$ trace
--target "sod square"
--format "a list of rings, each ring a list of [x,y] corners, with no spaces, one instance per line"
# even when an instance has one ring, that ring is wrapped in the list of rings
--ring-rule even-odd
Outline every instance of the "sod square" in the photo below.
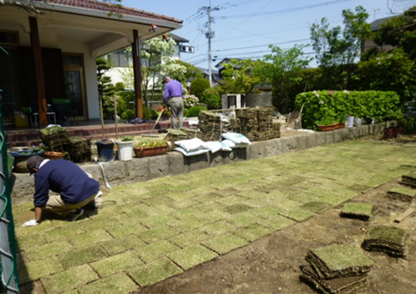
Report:
[[[112,240],[113,238],[106,230],[102,229],[97,229],[99,230],[93,230],[89,232],[83,233],[85,234],[80,234],[75,237],[70,241],[74,246],[79,247],[86,247],[98,242],[109,241],[107,240]]]
[[[228,220],[229,222],[234,224],[238,227],[242,227],[254,223],[258,220],[258,217],[254,215],[247,212],[243,212],[235,215],[229,219]]]
[[[126,252],[116,255],[91,263],[91,265],[100,276],[101,277],[105,277],[125,270],[132,267],[142,266],[144,264],[139,258],[139,257],[134,254],[130,251],[126,251]]]
[[[302,221],[307,219],[315,215],[313,212],[299,208],[298,209],[294,209],[287,211],[282,212],[281,215],[295,220],[296,221]]]
[[[192,245],[196,245],[212,236],[209,235],[205,232],[201,230],[193,230],[191,231],[185,232],[181,234],[175,236],[169,239],[169,241],[178,246],[182,248]]]
[[[52,242],[54,243],[49,243],[42,246],[36,247],[27,248],[25,251],[27,257],[32,261],[43,260],[48,258],[52,256],[56,256],[63,253],[70,252],[74,250],[74,246],[67,242]]]
[[[343,207],[340,213],[340,216],[344,217],[355,218],[366,220],[370,219],[370,216],[371,218],[374,207],[375,206],[371,203],[355,202],[349,202],[351,203],[346,203]]]
[[[129,235],[126,235],[112,240],[106,241],[100,243],[101,245],[104,249],[110,256],[113,255],[124,252],[128,250],[139,248],[144,246],[145,244],[139,237],[133,234]]]
[[[412,189],[412,188],[404,186],[399,186],[401,187],[394,187],[387,192],[387,197],[390,199],[395,200],[399,200],[405,202],[412,203],[416,197],[416,189]]]
[[[274,231],[273,229],[257,224],[252,224],[245,227],[238,229],[234,234],[242,238],[251,242],[255,240],[259,239],[264,236],[268,235]]]
[[[120,273],[107,277],[106,277],[79,288],[77,293],[82,294],[107,293],[129,293],[133,291],[138,289],[138,287],[130,277],[125,273]]]
[[[239,227],[236,225],[223,220],[217,222],[209,224],[201,228],[200,229],[200,230],[205,232],[210,235],[215,236],[217,236],[225,234],[233,231],[237,229]]]
[[[161,240],[167,239],[179,233],[179,232],[176,228],[169,226],[160,226],[155,228],[144,231],[138,232],[137,235],[144,241],[148,243],[152,243]]]
[[[268,205],[257,209],[253,209],[250,213],[258,216],[262,218],[268,218],[277,215],[284,210],[281,208],[276,207],[274,206]]]
[[[329,203],[322,202],[318,201],[313,201],[304,204],[299,208],[301,209],[316,213],[321,213],[327,210],[332,207]]]
[[[274,230],[280,230],[290,226],[296,223],[295,221],[287,217],[285,217],[281,215],[275,215],[265,219],[261,219],[257,222],[260,224],[266,227],[272,228]]]
[[[182,273],[182,269],[180,268],[173,262],[167,258],[161,258],[163,259],[156,260],[150,263],[143,266],[132,269],[127,270],[128,274],[134,279],[134,281],[142,287],[156,283],[164,280],[168,278]]]
[[[149,228],[152,228],[160,226],[164,224],[168,224],[176,219],[175,217],[168,215],[160,214],[162,215],[156,216],[155,216],[143,219],[140,222],[145,226]]]
[[[180,248],[172,243],[166,240],[162,240],[142,247],[137,248],[137,250],[135,250],[135,254],[137,254],[141,259],[147,263],[154,260],[167,255],[170,252],[180,250]]]
[[[51,256],[46,259],[29,262],[25,262],[24,266],[19,266],[18,269],[19,284],[24,284],[38,279],[43,276],[47,276],[64,270],[64,269],[56,256]]]
[[[244,212],[252,209],[254,207],[248,206],[250,205],[243,204],[239,203],[241,204],[236,204],[224,207],[224,211],[230,214],[236,214]]]
[[[115,238],[120,238],[128,235],[135,234],[142,232],[147,230],[147,228],[139,223],[132,223],[128,224],[125,224],[113,226],[109,227],[106,229],[111,236]],[[110,241],[108,240],[102,240],[102,242],[106,241]]]
[[[71,268],[63,272],[60,272],[54,275],[43,277],[42,276],[41,280],[47,293],[65,293],[71,290],[79,287],[86,284],[99,279],[99,277],[89,265],[82,265],[75,267]]]
[[[25,248],[37,247],[42,246],[47,244],[46,240],[44,239],[43,235],[37,234],[35,234],[31,236],[20,236],[16,237],[16,241],[20,249],[21,248]]]
[[[85,247],[81,249],[68,252],[60,254],[58,257],[60,261],[65,269],[78,266],[87,263],[99,260],[107,257],[107,255],[103,248],[99,244],[89,247]]]
[[[61,227],[46,231],[43,235],[42,233],[43,238],[49,243],[57,241],[65,241],[70,240],[81,234],[85,233],[84,229],[80,227],[75,227],[68,231],[68,227],[64,226],[65,227]],[[42,225],[43,227],[43,223],[42,221]]]
[[[210,240],[204,241],[202,244],[207,247],[220,254],[224,254],[230,252],[230,251],[246,245],[250,242],[233,234],[225,234],[227,235],[222,235],[214,238]]]
[[[168,257],[181,266],[185,270],[189,269],[197,265],[213,259],[217,257],[216,253],[200,245],[195,246],[187,247],[179,251],[176,251],[172,253],[168,254]]]
[[[300,192],[302,193],[297,193],[289,196],[288,199],[291,200],[296,201],[303,204],[313,201],[315,201],[319,200],[320,196],[315,194],[311,194],[304,192]]]

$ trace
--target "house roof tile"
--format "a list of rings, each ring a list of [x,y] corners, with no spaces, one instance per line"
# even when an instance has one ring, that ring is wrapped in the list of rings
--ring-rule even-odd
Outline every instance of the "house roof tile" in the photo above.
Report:
[[[49,4],[56,5],[66,6],[78,8],[82,8],[104,12],[130,16],[135,17],[147,18],[157,20],[178,23],[180,24],[184,21],[167,16],[145,11],[132,8],[125,7],[121,5],[105,3],[105,2],[93,0],[36,0],[36,2]]]

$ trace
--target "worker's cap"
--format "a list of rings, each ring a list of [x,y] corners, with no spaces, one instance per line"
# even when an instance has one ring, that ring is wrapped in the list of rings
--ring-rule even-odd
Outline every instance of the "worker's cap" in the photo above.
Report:
[[[39,169],[39,167],[41,163],[44,159],[43,157],[39,156],[35,155],[37,156],[31,156],[27,161],[27,169],[29,170],[30,174],[31,175],[36,172],[34,169]]]
[[[168,77],[169,79],[169,75],[164,75],[163,77],[163,81],[162,79],[163,83],[164,83],[168,82],[166,81]]]

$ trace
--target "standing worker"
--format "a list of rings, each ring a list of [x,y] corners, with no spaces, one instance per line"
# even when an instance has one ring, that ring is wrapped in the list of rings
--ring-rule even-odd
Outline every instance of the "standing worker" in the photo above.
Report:
[[[62,159],[54,160],[45,159],[39,156],[33,156],[27,160],[27,166],[31,176],[34,172],[35,184],[34,202],[35,210],[35,219],[25,222],[22,226],[35,226],[42,221],[42,212],[46,210],[65,217],[69,220],[74,221],[84,214],[83,208],[87,205],[94,208],[98,208],[96,201],[102,194],[100,190],[99,183],[91,177],[77,165],[71,161]],[[49,195],[49,189],[58,194]]]
[[[183,124],[184,105],[183,98],[183,89],[181,83],[177,81],[170,78],[168,74],[162,77],[164,85],[165,83],[163,105],[169,105],[172,116],[172,120],[173,128],[178,129],[182,128]]]

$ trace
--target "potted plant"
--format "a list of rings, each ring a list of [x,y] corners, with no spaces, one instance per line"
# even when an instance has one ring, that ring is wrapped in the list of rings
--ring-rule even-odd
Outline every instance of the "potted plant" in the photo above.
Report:
[[[332,118],[324,118],[316,122],[319,131],[330,131],[334,130],[338,128],[338,123]]]
[[[141,157],[145,157],[159,155],[165,154],[167,151],[167,147],[168,147],[167,143],[165,139],[161,139],[157,138],[155,139],[148,139],[140,141],[136,143],[135,143],[133,148],[134,150],[135,156],[141,158]]]
[[[133,137],[127,136],[125,136],[119,140],[116,141],[117,147],[118,160],[128,161],[132,159],[133,149]]]
[[[8,154],[14,158],[13,170],[14,172],[23,173],[29,173],[29,170],[27,168],[26,163],[29,158],[36,155],[38,156],[42,156],[43,158],[45,151],[45,147],[43,143],[38,144],[40,145],[33,145],[30,147],[21,150],[8,152],[10,153]]]

